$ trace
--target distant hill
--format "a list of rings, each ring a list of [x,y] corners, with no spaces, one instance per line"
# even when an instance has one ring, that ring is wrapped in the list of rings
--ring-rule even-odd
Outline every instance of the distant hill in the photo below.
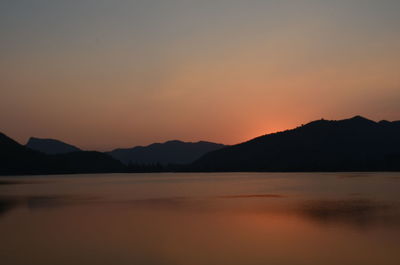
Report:
[[[0,132],[0,174],[12,174],[16,173],[20,174],[37,173],[39,172],[41,168],[45,168],[49,164],[46,155],[37,152],[23,146],[18,143],[4,134]]]
[[[123,172],[126,168],[122,163],[105,154],[98,152],[91,152],[83,151],[73,152],[65,154],[49,155],[33,150],[18,143],[4,134],[0,133],[0,175],[29,174],[49,174],[72,173],[90,173],[113,172]]]
[[[384,121],[377,122],[358,116],[349,119],[333,121],[323,119],[311,122],[291,130],[261,136],[240,144],[229,146],[207,142],[188,143],[179,141],[172,141],[125,149],[117,149],[108,153],[81,151],[76,147],[54,140],[32,138],[25,147],[0,132],[0,175],[27,174],[93,173],[114,172],[151,172],[174,171],[350,171],[400,171],[400,121]],[[31,148],[38,148],[36,144],[40,144],[40,152]]]
[[[205,154],[205,153],[223,148],[226,145],[201,141],[193,143],[191,142],[184,142],[175,140],[162,143],[157,143],[146,146],[140,146],[124,149],[117,149],[107,153],[113,157],[121,161],[125,164],[152,164],[159,163],[163,165],[170,164],[187,164],[191,163]]]
[[[74,146],[55,139],[43,139],[39,138],[31,137],[27,143],[26,146],[27,147],[37,151],[39,151],[46,154],[62,154],[80,151],[82,150]]]
[[[223,148],[206,154],[191,165],[191,170],[206,171],[343,171],[400,170],[400,121],[391,122],[387,121],[375,122],[359,116],[352,118],[338,121],[318,120],[294,129],[262,136],[243,143]]]
[[[51,155],[51,159],[55,162],[60,173],[104,173],[125,172],[127,168],[119,161],[106,154],[100,152],[94,151],[78,151],[80,152],[75,152],[63,154]]]

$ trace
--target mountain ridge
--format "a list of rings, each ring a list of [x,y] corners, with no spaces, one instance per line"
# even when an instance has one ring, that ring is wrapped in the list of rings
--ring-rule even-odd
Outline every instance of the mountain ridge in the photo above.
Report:
[[[20,144],[11,138],[0,132],[0,175],[48,174],[61,174],[84,173],[98,173],[121,172],[127,169],[118,161],[109,156],[100,152],[80,151],[72,152],[64,154],[56,154],[50,155],[29,148]]]
[[[400,122],[376,122],[360,116],[356,116],[349,119],[337,120],[316,120],[295,128],[271,134],[262,135],[245,142],[208,153],[193,163],[191,169],[205,171],[324,171],[385,170],[400,169],[400,164],[396,157],[400,154]],[[389,157],[395,157],[396,162],[390,161]]]
[[[71,145],[59,140],[55,139],[48,138],[44,138],[30,137],[28,141],[25,145],[25,146],[34,150],[39,151],[46,154],[62,154],[79,151],[83,151],[81,149],[75,146]]]
[[[175,140],[130,148],[122,148],[104,153],[92,151],[76,151],[59,154],[47,154],[29,148],[20,144],[4,134],[0,132],[0,174],[45,174],[78,173],[129,172],[154,172],[179,171],[192,172],[245,171],[273,172],[278,171],[286,172],[295,171],[400,171],[400,121],[393,121],[381,120],[377,122],[360,116],[355,116],[349,119],[337,120],[315,120],[295,128],[270,134],[263,135],[235,145],[227,146],[204,141],[192,142],[186,142]],[[120,152],[131,160],[123,163],[112,157],[111,152]],[[166,157],[173,160],[158,160]],[[132,161],[132,157],[140,158]]]
[[[206,153],[221,148],[225,147],[225,145],[206,141],[188,142],[177,140],[170,140],[162,143],[155,143],[145,146],[137,146],[130,148],[118,148],[106,153],[126,164],[153,164],[158,163],[163,165],[172,164],[187,164],[194,161]]]

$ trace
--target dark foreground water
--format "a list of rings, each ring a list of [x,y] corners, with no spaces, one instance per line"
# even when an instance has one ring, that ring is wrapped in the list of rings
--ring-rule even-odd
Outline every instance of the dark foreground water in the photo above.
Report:
[[[315,265],[396,265],[400,264],[400,173],[261,173],[183,174],[114,174],[24,177],[0,177],[0,264],[5,265],[48,265],[134,264],[143,265],[158,264],[173,265],[266,265],[290,265],[294,264]]]

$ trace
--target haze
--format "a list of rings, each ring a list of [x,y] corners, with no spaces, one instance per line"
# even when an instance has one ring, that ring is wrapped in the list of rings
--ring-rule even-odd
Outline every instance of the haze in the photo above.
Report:
[[[290,128],[318,118],[339,119],[359,114],[377,120],[383,119],[400,120],[400,15],[400,0],[347,0],[239,1],[235,0],[169,1],[164,0],[128,1],[25,1],[5,0],[0,2],[0,131],[25,144],[29,136],[56,138],[87,149],[106,150],[174,139],[189,141],[204,140],[232,144],[263,134]]]

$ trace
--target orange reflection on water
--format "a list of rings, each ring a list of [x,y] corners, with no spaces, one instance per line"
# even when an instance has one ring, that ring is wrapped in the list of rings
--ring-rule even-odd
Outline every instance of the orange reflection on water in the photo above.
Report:
[[[0,255],[4,264],[151,264],[182,265],[227,264],[238,265],[275,264],[280,265],[305,264],[350,264],[355,265],[398,264],[400,258],[398,254],[400,242],[400,216],[395,193],[391,188],[398,181],[391,178],[372,178],[367,181],[363,178],[339,178],[335,176],[313,175],[299,179],[299,175],[270,175],[262,176],[256,174],[209,177],[202,175],[191,174],[180,177],[166,175],[148,176],[142,178],[114,176],[112,180],[105,182],[108,177],[87,179],[78,177],[34,185],[28,184],[3,186],[0,190],[3,194],[0,205],[3,213],[0,217]],[[37,195],[44,190],[40,185],[52,185],[52,192],[61,190],[66,194],[69,189],[71,193],[82,193],[73,195]],[[341,199],[335,198],[325,192],[319,192],[325,184],[330,186]],[[369,194],[365,192],[381,184],[386,187],[385,192]],[[345,195],[349,188],[368,198],[362,199]],[[91,194],[83,195],[85,185],[90,183]],[[152,196],[155,188],[159,196]],[[188,196],[188,189],[192,189],[192,196]],[[121,194],[124,189],[127,193]]]

